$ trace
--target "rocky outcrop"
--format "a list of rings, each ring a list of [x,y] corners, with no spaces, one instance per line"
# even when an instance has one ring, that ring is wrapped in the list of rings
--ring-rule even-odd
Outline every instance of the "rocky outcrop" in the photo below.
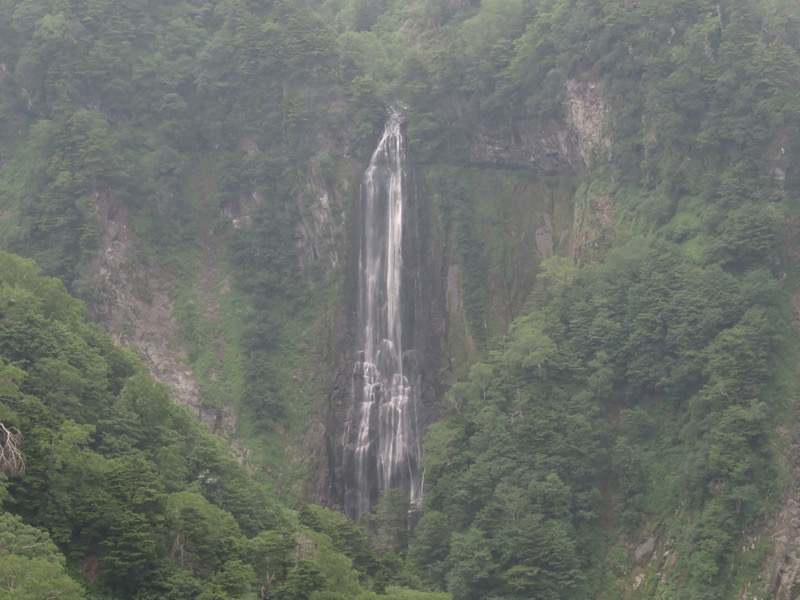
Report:
[[[613,198],[603,191],[597,192],[590,188],[584,195],[575,198],[574,217],[572,229],[572,258],[575,263],[591,262],[592,258],[600,251],[608,247],[614,235],[614,214],[615,206]]]
[[[639,544],[635,550],[634,556],[636,561],[638,562],[645,558],[653,553],[658,539],[657,536],[651,536]]]
[[[791,452],[786,463],[782,467],[791,475],[783,492],[782,504],[770,523],[760,535],[770,535],[771,549],[761,579],[766,583],[761,591],[762,597],[789,600],[797,597],[797,590],[800,585],[800,422],[795,422],[793,428],[783,427],[778,428],[777,433],[785,445],[791,443]],[[793,317],[791,324],[795,332],[800,332],[800,294],[794,292],[791,299]],[[745,533],[743,552],[754,549],[759,539],[753,535],[749,536]],[[744,594],[750,590],[743,590],[741,597],[752,597]],[[796,365],[795,370],[800,372],[800,365]]]
[[[473,132],[469,150],[469,162],[474,165],[507,168],[527,168],[546,174],[556,174],[574,171],[582,168],[582,162],[577,135],[561,124],[552,122],[542,126],[524,122],[514,126],[510,132],[501,132],[495,129],[480,127]]]
[[[296,197],[297,206],[300,217],[297,227],[296,238],[300,256],[300,266],[303,272],[307,274],[307,283],[312,286],[316,283],[308,271],[316,264],[322,264],[323,280],[328,280],[341,265],[340,248],[344,229],[343,212],[337,209],[341,203],[340,198],[332,197],[332,193],[320,173],[319,160],[315,158],[311,162],[311,170],[306,179],[306,185],[301,194]]]
[[[611,155],[611,140],[607,132],[608,103],[599,92],[597,84],[591,81],[581,81],[570,79],[565,82],[566,97],[567,121],[569,128],[575,135],[577,139],[577,148],[586,166],[592,166],[607,161]]]
[[[108,331],[121,346],[132,348],[139,354],[155,378],[170,386],[175,392],[175,400],[187,406],[204,422],[216,431],[232,430],[234,417],[230,406],[221,412],[203,405],[199,388],[178,337],[176,320],[173,314],[174,304],[170,297],[170,278],[158,265],[147,259],[141,251],[141,244],[128,227],[128,212],[125,206],[114,199],[110,192],[100,190],[94,194],[97,221],[102,233],[95,258],[92,264],[93,298],[92,309],[101,326]]]
[[[767,167],[767,184],[764,190],[769,201],[774,202],[778,202],[784,198],[786,185],[787,172],[789,172],[791,163],[791,150],[787,151],[787,148],[791,148],[790,139],[786,132],[784,130],[774,138],[770,144],[766,154],[768,158]]]
[[[542,174],[564,174],[609,161],[613,144],[607,132],[609,105],[596,82],[570,79],[564,83],[563,120],[542,122],[528,120],[517,122],[506,130],[479,125],[471,134],[468,158],[472,165],[531,169]]]
[[[538,258],[545,259],[552,257],[554,248],[552,217],[549,213],[542,213],[542,226],[536,229],[535,234],[535,242]]]

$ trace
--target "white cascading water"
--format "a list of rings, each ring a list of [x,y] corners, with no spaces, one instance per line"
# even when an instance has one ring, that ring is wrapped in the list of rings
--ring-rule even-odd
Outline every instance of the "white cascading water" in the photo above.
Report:
[[[399,488],[404,490],[413,504],[417,504],[422,493],[419,465],[421,452],[419,402],[419,381],[412,327],[414,294],[405,287],[414,285],[415,275],[407,271],[404,264],[404,238],[409,235],[405,227],[404,212],[406,201],[405,145],[400,114],[392,114],[362,180],[360,214],[357,330],[359,349],[356,355],[352,384],[352,401],[345,440],[345,512],[353,519],[372,508],[385,488]]]

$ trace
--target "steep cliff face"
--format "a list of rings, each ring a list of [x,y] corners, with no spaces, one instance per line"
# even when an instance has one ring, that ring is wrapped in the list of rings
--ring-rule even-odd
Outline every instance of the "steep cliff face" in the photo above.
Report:
[[[611,148],[604,131],[607,108],[595,84],[572,82],[565,90],[565,121],[540,128],[525,124],[511,137],[479,127],[470,146],[469,163],[459,167],[426,166],[411,177],[416,190],[416,201],[412,203],[419,255],[412,259],[418,264],[421,298],[416,301],[415,327],[425,347],[417,361],[425,371],[424,422],[429,423],[436,415],[442,382],[451,381],[472,363],[488,336],[502,334],[523,307],[536,283],[539,262],[556,254],[568,257],[574,249],[578,230],[584,233],[609,225],[610,208],[592,202],[581,208],[581,217],[576,217],[573,201],[578,185],[578,175],[589,161],[598,160]],[[353,359],[341,349],[355,347],[360,332],[356,331],[358,251],[355,230],[359,217],[357,185],[353,185],[353,207],[349,212],[349,249],[336,253],[325,251],[332,268],[340,263],[346,274],[341,307],[334,322],[330,353],[334,358],[327,409],[325,442],[314,444],[313,474],[305,493],[307,498],[334,506],[342,506],[345,491],[343,441],[346,437],[348,406],[352,403]],[[310,231],[318,231],[317,240],[324,240],[326,232],[333,231],[325,212],[330,203],[322,194],[313,218],[302,223],[302,239],[311,239]],[[305,243],[308,259],[320,249]]]
[[[347,270],[353,248],[349,241],[350,236],[351,198],[362,165],[346,154],[335,157],[335,174],[325,173],[324,160],[332,160],[330,151],[324,151],[325,158],[312,158],[312,169],[307,178],[307,187],[297,197],[297,205],[300,216],[295,237],[306,284],[320,299],[317,320],[309,329],[315,332],[303,345],[312,356],[303,372],[294,377],[310,382],[303,390],[308,409],[297,435],[287,441],[286,452],[290,460],[302,466],[300,478],[295,482],[297,495],[308,502],[341,508],[343,495],[341,474],[342,458],[342,438],[346,411],[341,400],[350,390],[352,370],[347,349],[352,342],[352,332],[348,325],[348,305],[341,301],[351,287],[351,275]]]
[[[522,168],[541,175],[549,175],[579,172],[586,168],[599,166],[610,159],[612,146],[607,124],[610,107],[598,83],[591,80],[567,79],[562,90],[562,108],[563,118],[558,120],[516,122],[507,130],[502,131],[478,124],[472,133],[468,155],[469,163],[478,166],[488,166],[503,169]]]
[[[542,124],[533,124],[524,122],[515,125],[511,132],[499,132],[489,127],[478,127],[473,133],[473,138],[470,144],[469,162],[475,165],[503,168],[524,168],[547,174],[561,173],[580,169],[582,165],[579,138],[561,123],[553,122]]]
[[[94,198],[97,204],[97,220],[101,231],[100,244],[92,264],[93,298],[93,309],[102,326],[123,346],[135,349],[144,360],[154,377],[173,388],[176,401],[191,408],[201,420],[214,429],[231,430],[233,414],[229,405],[220,413],[214,408],[204,404],[198,383],[194,376],[179,334],[174,311],[176,305],[170,296],[171,276],[152,259],[143,254],[143,243],[129,226],[128,209],[108,194],[97,193]]]
[[[608,132],[607,122],[610,108],[607,101],[599,90],[597,82],[584,80],[568,79],[565,83],[566,109],[568,126],[577,139],[577,147],[584,164],[588,167],[600,166],[611,158],[612,141]]]
[[[612,142],[608,134],[609,104],[595,81],[569,79],[563,87],[562,120],[539,124],[528,122],[517,125],[510,135],[479,128],[470,146],[469,163],[474,167],[457,174],[468,183],[456,193],[451,190],[455,187],[432,168],[430,178],[434,193],[446,198],[449,193],[453,202],[466,203],[471,211],[468,215],[460,208],[443,216],[453,263],[460,263],[451,275],[462,279],[462,291],[451,295],[461,303],[482,304],[481,318],[472,317],[472,334],[494,335],[503,333],[513,318],[519,314],[536,282],[540,262],[555,255],[568,256],[580,261],[581,250],[606,234],[613,226],[613,201],[597,193],[588,194],[580,185],[584,172],[590,168],[604,170],[612,154]],[[472,239],[464,233],[464,219],[471,222],[465,227],[472,230]],[[485,288],[479,295],[473,291],[476,284]],[[471,274],[473,282],[463,281]]]
[[[581,171],[609,154],[611,146],[604,129],[608,108],[596,84],[571,80],[565,87],[564,121],[540,127],[524,123],[510,136],[479,125],[470,146],[468,163],[459,167],[426,166],[412,176],[419,200],[413,207],[419,240],[418,263],[422,295],[414,320],[424,347],[419,363],[425,372],[422,394],[425,424],[435,418],[441,381],[451,381],[470,364],[489,337],[501,333],[520,312],[536,283],[539,262],[554,255],[580,254],[580,248],[608,226],[611,212],[606,204],[574,199]],[[109,195],[97,194],[97,216],[102,235],[92,267],[97,318],[122,344],[138,349],[154,375],[175,389],[177,400],[190,406],[211,428],[231,435],[236,429],[233,403],[215,401],[217,373],[201,383],[192,369],[209,370],[188,347],[183,322],[188,314],[216,323],[226,317],[231,282],[224,272],[225,229],[213,223],[227,222],[236,230],[253,227],[252,213],[264,201],[259,192],[245,193],[215,209],[213,180],[197,176],[194,238],[201,251],[196,254],[198,271],[190,286],[191,299],[176,299],[175,279],[136,233],[127,208]],[[286,453],[306,472],[299,494],[322,504],[342,505],[342,442],[352,381],[352,359],[342,348],[351,347],[357,336],[353,324],[353,279],[349,274],[356,259],[351,231],[357,210],[350,207],[363,167],[320,128],[320,140],[304,182],[294,195],[297,218],[295,240],[298,264],[305,286],[319,294],[342,287],[340,307],[321,301],[320,323],[312,328],[324,337],[302,343],[314,358],[307,362],[325,374],[322,386],[304,386],[310,374],[296,371],[297,390],[309,407],[302,435],[287,442]],[[215,354],[221,357],[239,342],[218,329]],[[244,140],[241,146],[247,156],[256,157],[262,152],[255,141]],[[454,202],[468,208],[468,214],[447,208]],[[455,194],[448,185],[455,178],[461,187]]]
[[[513,318],[519,315],[536,283],[540,261],[555,255],[568,255],[571,240],[572,198],[578,182],[574,175],[544,176],[517,170],[487,169],[444,169],[432,167],[427,170],[431,191],[441,212],[442,234],[448,262],[448,296],[452,299],[448,305],[448,344],[452,351],[451,364],[457,372],[475,358],[475,350],[482,349],[493,336],[503,334]]]
[[[345,279],[333,335],[332,392],[328,398],[325,441],[326,460],[308,495],[329,505],[347,508],[354,518],[376,502],[381,487],[406,486],[409,493],[421,487],[418,450],[406,452],[403,447],[419,446],[425,426],[434,418],[444,337],[442,263],[441,253],[431,226],[433,214],[420,177],[400,136],[395,138],[398,147],[377,158],[353,190],[353,203],[349,215],[349,244],[344,265]],[[385,166],[384,161],[397,161],[394,167]]]
[[[323,279],[330,279],[340,267],[339,246],[336,242],[341,239],[343,225],[340,219],[335,218],[333,213],[334,207],[328,190],[312,168],[307,180],[306,188],[308,195],[305,199],[301,195],[297,195],[297,204],[300,215],[297,241],[301,256],[301,267],[305,271],[318,265],[324,270]]]
[[[797,442],[792,406],[792,379],[798,349],[780,347],[770,324],[783,323],[781,297],[797,291],[796,255],[787,259],[780,247],[797,233],[798,27],[793,3],[736,2],[554,3],[546,8],[524,0],[370,2],[223,2],[215,7],[146,3],[7,3],[0,10],[0,237],[92,301],[98,319],[214,431],[252,443],[254,471],[286,497],[345,508],[354,455],[367,454],[365,471],[379,471],[376,446],[367,398],[389,394],[392,413],[418,379],[422,429],[433,421],[427,476],[433,531],[443,544],[416,565],[425,585],[468,599],[501,595],[540,597],[549,555],[569,559],[550,596],[596,586],[598,597],[729,596],[794,596],[800,586]],[[388,101],[404,105],[420,167],[412,169],[411,249],[400,257],[403,319],[414,323],[406,337],[381,330],[376,340],[387,352],[367,356],[363,300],[385,297],[359,288],[359,186]],[[417,496],[419,452],[394,462],[414,466],[408,479],[387,469],[383,478]],[[573,442],[578,459],[529,468],[552,449],[565,455]],[[533,453],[501,474],[507,452],[524,447]],[[379,488],[367,484],[368,502],[348,511],[352,518],[374,506]],[[521,503],[530,527],[517,527]],[[547,537],[554,547],[528,552]],[[474,569],[465,555],[482,558]]]
[[[107,193],[94,196],[100,240],[91,266],[92,308],[99,323],[123,345],[137,350],[154,375],[175,390],[175,400],[190,407],[211,429],[230,438],[239,435],[243,373],[242,340],[243,317],[252,309],[235,282],[239,266],[231,258],[231,240],[239,234],[250,234],[258,214],[269,200],[260,188],[246,189],[234,196],[224,193],[217,178],[216,153],[211,152],[186,170],[186,176],[175,184],[175,189],[161,191],[152,202],[130,209]],[[329,304],[319,299],[338,287],[341,271],[345,214],[342,197],[349,195],[351,163],[349,157],[332,155],[333,141],[321,138],[317,154],[309,158],[310,169],[291,197],[296,221],[284,237],[292,241],[286,251],[294,256],[294,273],[321,311],[303,334],[312,337],[322,330]],[[314,465],[325,456],[319,422],[311,415],[298,435],[286,433],[285,460],[296,465]],[[326,353],[320,340],[303,338],[292,341],[309,355],[306,363],[323,375],[327,370]],[[307,405],[317,407],[317,387],[304,385],[315,377],[303,367],[289,367],[295,371],[296,393]],[[254,140],[241,141],[242,160],[261,160],[265,153]],[[155,238],[148,228],[158,220],[167,238]],[[245,437],[258,437],[245,422]],[[182,229],[169,229],[163,225],[179,221]],[[243,456],[242,440],[234,440]],[[295,477],[285,483],[296,485]]]

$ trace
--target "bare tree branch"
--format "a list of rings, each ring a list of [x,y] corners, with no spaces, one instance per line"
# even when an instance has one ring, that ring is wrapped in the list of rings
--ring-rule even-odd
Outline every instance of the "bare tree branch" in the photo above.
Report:
[[[8,428],[0,421],[0,470],[10,477],[14,477],[23,475],[25,471],[25,463],[24,458],[18,447],[22,441],[22,435],[20,431],[14,427]]]

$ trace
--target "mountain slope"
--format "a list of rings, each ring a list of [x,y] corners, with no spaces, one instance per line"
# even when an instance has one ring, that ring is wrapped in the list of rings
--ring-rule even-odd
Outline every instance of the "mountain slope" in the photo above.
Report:
[[[216,2],[66,1],[0,3],[0,221],[5,247],[32,258],[93,306],[94,316],[122,342],[141,350],[150,372],[179,387],[180,398],[216,430],[232,438],[255,478],[283,497],[339,505],[340,429],[351,366],[343,363],[352,251],[351,202],[389,104],[404,105],[413,159],[425,180],[433,248],[441,248],[443,267],[437,283],[446,293],[439,419],[426,440],[426,495],[415,533],[388,538],[417,582],[462,598],[566,597],[723,598],[793,594],[796,338],[792,301],[797,288],[798,148],[800,121],[800,16],[795,2],[782,1],[457,0]]]

